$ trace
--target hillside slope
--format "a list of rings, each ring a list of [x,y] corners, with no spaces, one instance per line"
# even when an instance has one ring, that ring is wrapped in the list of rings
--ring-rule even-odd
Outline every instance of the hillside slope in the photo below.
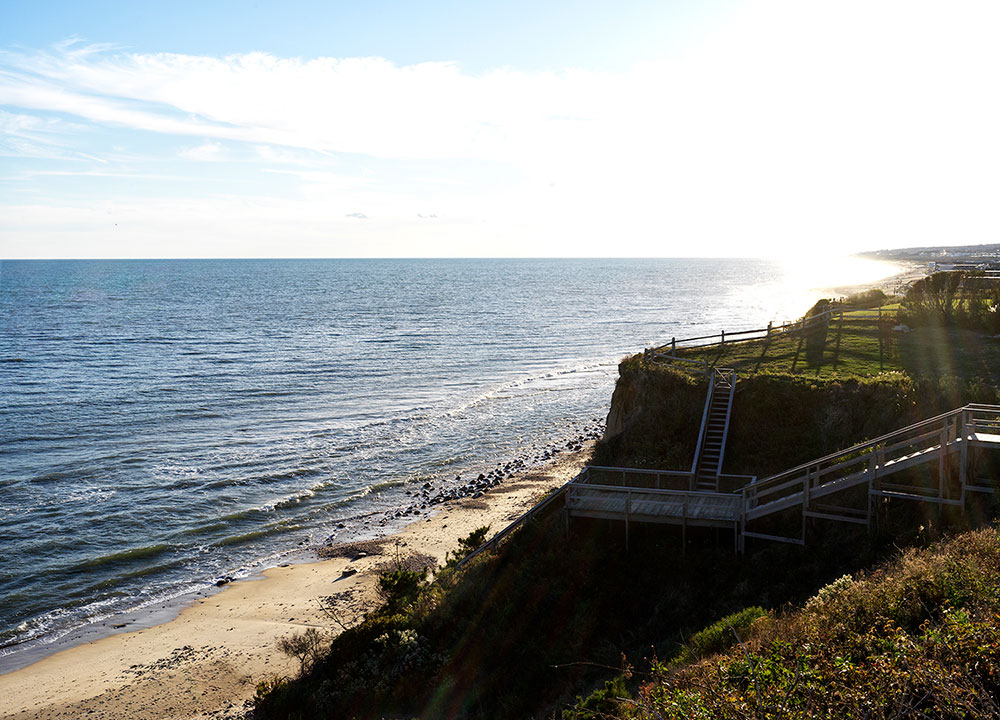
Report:
[[[909,549],[874,570],[843,577],[825,586],[798,610],[766,614],[747,625],[738,614],[708,630],[705,656],[677,665],[654,660],[632,699],[621,680],[615,686],[617,696],[603,697],[603,717],[679,719],[718,718],[1000,718],[1000,530],[991,528],[962,534],[924,550]],[[588,717],[586,711],[566,715]]]

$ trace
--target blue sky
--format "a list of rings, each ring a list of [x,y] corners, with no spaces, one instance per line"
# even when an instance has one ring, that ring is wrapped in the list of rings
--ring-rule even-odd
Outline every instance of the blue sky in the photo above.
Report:
[[[0,6],[0,257],[437,256],[650,256],[817,255],[833,247],[850,250],[937,243],[996,242],[1000,111],[994,92],[1000,65],[996,3],[862,2],[808,3],[797,0],[719,0],[704,2],[380,2],[362,3],[298,2],[1,2]]]
[[[211,2],[184,0],[167,3],[107,2],[31,2],[3,0],[0,43],[38,49],[74,36],[93,42],[111,42],[130,50],[205,55],[224,55],[262,51],[285,57],[382,57],[400,65],[432,61],[458,61],[470,73],[504,66],[540,70],[574,67],[625,70],[634,62],[679,53],[729,9],[740,6],[740,0],[584,2],[510,0],[506,2],[332,2],[296,0],[277,2],[218,0]]]

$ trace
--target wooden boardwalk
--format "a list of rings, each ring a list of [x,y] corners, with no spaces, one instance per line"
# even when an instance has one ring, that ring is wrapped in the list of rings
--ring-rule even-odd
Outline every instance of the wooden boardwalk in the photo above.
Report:
[[[719,475],[716,487],[742,481],[737,490],[726,492],[696,490],[696,472],[662,471],[589,466],[567,486],[565,505],[568,516],[623,520],[626,525],[636,522],[732,528],[736,548],[742,552],[747,537],[806,545],[808,519],[812,518],[871,526],[875,501],[880,498],[902,499],[964,508],[969,493],[998,493],[996,482],[976,475],[976,451],[1000,449],[1000,405],[968,405],[760,480],[745,476]],[[925,466],[932,471],[915,478],[901,471]]]

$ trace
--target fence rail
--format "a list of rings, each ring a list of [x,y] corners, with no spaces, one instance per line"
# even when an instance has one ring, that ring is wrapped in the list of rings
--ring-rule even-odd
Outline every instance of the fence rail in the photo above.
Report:
[[[835,316],[849,320],[853,319],[872,322],[884,322],[899,319],[899,309],[886,310],[882,308],[867,309],[846,307],[838,304],[823,312],[810,317],[777,325],[770,323],[764,328],[736,331],[727,331],[723,330],[718,333],[687,338],[672,338],[670,343],[649,349],[645,352],[654,357],[706,365],[703,361],[683,357],[676,354],[678,349],[687,350],[701,349],[723,345],[765,339],[777,334],[803,332],[827,323]]]

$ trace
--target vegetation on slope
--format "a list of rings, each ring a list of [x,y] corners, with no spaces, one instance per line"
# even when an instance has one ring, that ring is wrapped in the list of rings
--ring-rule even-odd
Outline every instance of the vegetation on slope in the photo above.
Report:
[[[797,610],[764,615],[752,608],[749,626],[737,614],[705,631],[722,639],[704,653],[690,645],[699,657],[680,664],[653,660],[632,698],[623,679],[613,682],[615,696],[601,695],[602,717],[674,719],[723,718],[1000,718],[1000,531],[992,528],[964,534],[924,550],[909,549],[876,570],[842,577],[827,585]],[[578,712],[567,712],[564,717],[587,718],[587,701],[580,701]]]
[[[869,377],[847,376],[820,378],[766,372],[740,379],[733,407],[733,416],[724,465],[725,472],[762,477],[971,402],[997,403],[997,386],[977,376],[910,376],[899,371]],[[708,382],[640,355],[624,359],[619,368],[620,377],[615,390],[606,434],[595,450],[593,461],[596,465],[685,470],[690,464],[703,411]],[[939,357],[949,354],[940,349]]]
[[[484,553],[459,570],[441,570],[433,583],[420,583],[414,595],[387,604],[335,639],[328,653],[295,680],[270,686],[258,705],[258,718],[548,718],[621,667],[623,655],[636,663],[655,652],[673,656],[697,628],[750,605],[774,609],[788,602],[801,602],[818,587],[874,557],[866,538],[847,539],[807,554],[792,546],[773,546],[745,558],[736,557],[729,544],[713,545],[710,532],[682,554],[678,536],[658,528],[631,528],[632,545],[643,549],[626,554],[620,525],[574,520],[568,543],[563,518],[556,513],[519,531],[498,553]],[[796,573],[777,575],[772,568],[796,566]]]

